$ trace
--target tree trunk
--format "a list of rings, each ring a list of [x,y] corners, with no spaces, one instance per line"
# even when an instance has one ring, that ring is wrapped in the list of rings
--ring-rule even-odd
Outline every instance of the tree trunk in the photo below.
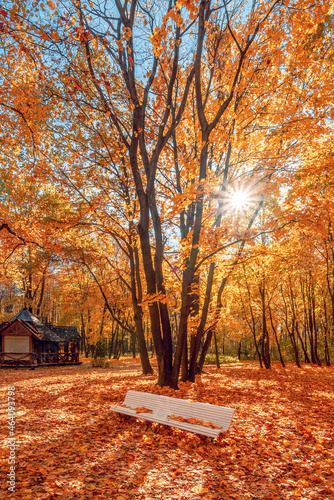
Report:
[[[305,363],[310,363],[310,360],[308,355],[307,350],[304,344],[304,342],[298,328],[298,322],[296,322],[296,332],[301,344],[302,349],[304,354]]]
[[[241,358],[241,351],[242,343],[240,340],[238,348],[238,359],[240,362]]]
[[[260,288],[261,301],[262,311],[262,337],[261,352],[263,361],[266,369],[271,369],[270,351],[269,340],[269,335],[267,327],[266,317],[265,310],[265,291],[266,291],[265,287],[264,282]]]
[[[216,364],[217,368],[219,369],[220,367],[219,354],[218,350],[217,335],[215,330],[214,333],[214,340],[215,348]]]
[[[277,334],[276,328],[274,327],[271,310],[270,305],[269,307],[269,315],[272,328],[272,329],[274,333],[275,339],[279,354],[280,360],[282,366],[285,367],[285,365],[281,351],[281,350]]]
[[[43,274],[41,282],[41,289],[39,299],[36,308],[36,313],[37,317],[39,317],[41,313],[41,310],[43,302],[44,297],[45,285],[46,278],[45,274],[46,272],[46,268],[44,271],[43,269]]]
[[[159,307],[161,322],[163,349],[164,377],[165,380],[164,385],[169,385],[171,380],[172,368],[173,360],[171,327],[167,304],[164,300],[166,296],[166,292],[163,274],[163,264],[164,250],[162,234],[161,221],[156,205],[155,196],[155,191],[153,190],[150,208],[152,216],[156,244],[155,249],[154,264],[155,262],[155,273],[157,290],[163,300],[159,300]]]
[[[114,325],[115,323],[113,322],[112,330],[111,339],[109,339],[108,350],[108,358],[111,359],[112,354],[113,356],[114,348],[114,344],[116,333],[117,328],[118,330],[118,326],[117,323],[114,329]]]
[[[295,333],[295,324],[293,319],[292,327],[290,331],[287,326],[287,329],[293,349],[294,352],[296,365],[300,368],[301,368],[301,366],[299,360],[299,356],[298,347],[296,342]]]
[[[153,370],[149,358],[145,338],[143,323],[143,313],[142,306],[138,304],[142,303],[142,293],[139,268],[139,256],[136,248],[133,252],[132,243],[132,239],[128,248],[129,250],[129,254],[131,273],[131,291],[132,305],[134,313],[134,318],[139,352],[143,373],[144,375],[153,374]],[[132,231],[132,223],[130,226],[130,231]],[[135,351],[133,351],[133,357],[135,357]],[[133,349],[134,347],[134,338],[133,340]]]
[[[190,360],[189,371],[189,380],[193,382],[195,381],[195,376],[196,372],[198,355],[200,350],[201,341],[204,334],[204,331],[207,319],[211,296],[215,266],[215,263],[211,263],[209,267],[209,271],[207,281],[205,298],[200,323],[197,329],[196,336],[194,336],[193,343]]]
[[[206,356],[212,340],[212,336],[215,335],[215,331],[214,327],[210,327],[207,333],[205,342],[204,343],[201,353],[196,372],[199,374],[201,374],[203,370],[203,368],[205,361]],[[216,361],[217,359],[218,352],[216,349]],[[219,360],[219,356],[218,358],[218,362],[217,366],[218,368]]]
[[[318,333],[316,320],[315,309],[315,302],[314,289],[312,285],[312,314],[314,329],[314,344],[315,358],[318,365],[318,366],[322,366],[318,353]]]

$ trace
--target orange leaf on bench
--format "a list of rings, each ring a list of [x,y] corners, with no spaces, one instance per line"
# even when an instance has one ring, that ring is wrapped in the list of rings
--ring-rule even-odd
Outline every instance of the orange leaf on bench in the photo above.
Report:
[[[153,413],[153,411],[145,407],[138,407],[133,409],[135,410],[137,414],[140,413]]]
[[[177,421],[184,422],[196,425],[200,425],[206,427],[208,427],[214,429],[221,429],[221,427],[217,426],[211,422],[205,422],[202,420],[197,419],[192,417],[190,418],[185,418],[181,416],[172,415],[168,415],[168,417],[172,419]]]

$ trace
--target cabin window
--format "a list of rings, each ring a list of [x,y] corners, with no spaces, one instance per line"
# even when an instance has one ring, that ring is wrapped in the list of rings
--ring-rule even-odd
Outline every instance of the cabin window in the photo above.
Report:
[[[10,336],[5,336],[4,340],[4,352],[13,353],[29,353],[30,351],[30,347],[29,336],[24,337]]]

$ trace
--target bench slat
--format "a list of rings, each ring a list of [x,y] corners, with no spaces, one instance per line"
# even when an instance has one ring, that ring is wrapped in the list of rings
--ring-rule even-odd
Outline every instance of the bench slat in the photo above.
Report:
[[[231,422],[235,409],[228,408],[205,403],[194,402],[178,398],[174,398],[130,390],[127,393],[123,404],[131,408],[128,408],[123,406],[111,407],[112,411],[121,413],[155,422],[212,437],[216,437],[221,432],[227,430]],[[180,416],[184,418],[194,418],[205,422],[209,422],[220,427],[216,429],[200,425],[183,422],[169,418],[168,415]],[[137,413],[135,408],[144,407],[153,411],[153,413]]]
[[[176,421],[172,419],[164,419],[155,417],[154,414],[144,413],[140,413],[138,414],[133,410],[128,409],[120,407],[116,407],[111,409],[113,411],[144,419],[153,422],[174,427],[180,428],[180,429],[198,433],[204,435],[212,437],[216,437],[223,429],[212,429],[212,428],[199,425]]]

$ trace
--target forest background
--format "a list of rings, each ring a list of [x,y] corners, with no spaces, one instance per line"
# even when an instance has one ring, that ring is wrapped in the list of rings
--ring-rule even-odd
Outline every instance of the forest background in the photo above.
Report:
[[[139,352],[144,374],[152,373],[150,354],[157,357],[160,385],[177,388],[179,379],[193,382],[211,348],[218,362],[222,355],[259,360],[260,365],[270,369],[271,359],[329,365],[334,348],[333,149],[333,4],[327,0],[258,1],[192,0],[138,2],[134,1],[7,1],[0,9],[1,50],[0,55],[0,239],[1,319],[9,319],[16,307],[26,307],[46,322],[78,325],[83,338],[82,349],[88,355],[92,346],[104,346],[115,358],[125,351]]]

